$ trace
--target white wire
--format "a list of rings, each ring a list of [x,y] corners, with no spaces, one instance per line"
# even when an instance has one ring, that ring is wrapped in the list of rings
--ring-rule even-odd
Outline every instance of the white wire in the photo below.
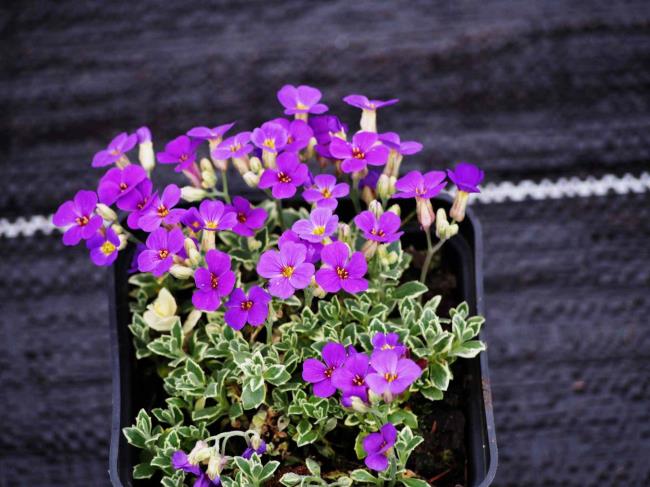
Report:
[[[644,172],[637,176],[627,174],[620,176],[609,174],[599,178],[589,177],[585,179],[580,179],[576,177],[568,178],[561,178],[555,181],[547,179],[537,182],[526,180],[514,183],[509,181],[505,181],[497,183],[488,183],[482,186],[480,193],[471,197],[480,204],[501,203],[507,201],[520,202],[528,200],[539,200],[601,196],[611,193],[617,195],[624,195],[634,193],[642,193],[650,191],[650,173]],[[0,238],[30,237],[39,232],[48,235],[58,230],[51,222],[52,215],[35,215],[26,217],[21,216],[13,221],[5,218],[0,218]]]

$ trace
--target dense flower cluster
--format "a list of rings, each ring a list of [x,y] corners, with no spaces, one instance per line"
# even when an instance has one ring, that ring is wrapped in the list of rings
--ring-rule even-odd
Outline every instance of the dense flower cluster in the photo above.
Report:
[[[268,387],[287,383],[295,367],[302,363],[302,380],[311,385],[316,402],[340,392],[339,421],[346,414],[366,415],[359,425],[366,467],[381,473],[393,464],[392,475],[401,475],[392,452],[400,433],[386,415],[405,401],[413,385],[432,374],[433,364],[411,360],[411,348],[405,344],[409,332],[374,331],[360,352],[348,333],[350,325],[336,335],[313,333],[314,346],[297,345],[300,338],[272,349],[287,334],[273,325],[282,319],[309,322],[309,314],[323,303],[364,303],[365,311],[354,316],[367,327],[365,313],[373,299],[384,307],[374,314],[388,320],[389,306],[380,302],[385,296],[382,280],[390,280],[393,288],[408,263],[398,243],[410,218],[416,218],[426,235],[428,246],[420,280],[424,284],[434,251],[455,234],[465,215],[469,193],[478,192],[484,173],[473,164],[459,163],[453,169],[399,174],[403,157],[421,152],[421,143],[401,140],[396,132],[377,132],[377,110],[397,104],[397,98],[383,101],[352,93],[342,101],[361,110],[360,131],[353,132],[321,102],[321,92],[314,87],[285,85],[276,95],[288,118],[274,118],[249,131],[232,132],[235,123],[194,127],[165,144],[163,151],[155,153],[150,130],[143,126],[133,133],[122,132],[92,158],[92,167],[104,169],[95,191],[82,190],[58,208],[52,222],[64,229],[63,244],[72,246],[84,241],[96,266],[110,266],[131,241],[134,249],[133,270],[141,287],[140,319],[155,333],[134,322],[133,329],[144,357],[153,353],[187,367],[206,358],[198,341],[218,329],[230,339],[210,352],[209,360],[225,360],[229,346],[246,348],[266,329],[267,356],[278,362],[269,366],[258,360],[259,349],[249,349],[232,357],[246,378],[223,394],[220,405],[236,400],[227,410],[232,425],[240,425],[245,410],[260,406]],[[279,419],[245,418],[249,432],[229,431],[197,442],[189,455],[177,447],[164,471],[171,476],[175,470],[193,475],[196,486],[240,485],[222,472],[237,465],[237,479],[247,478],[256,486],[274,472],[242,468],[241,460],[257,466],[261,456],[273,452],[272,445],[258,435]],[[188,179],[189,185],[155,188],[151,176],[156,164],[169,164]],[[186,407],[193,419],[207,417],[205,403],[222,385],[216,383],[209,395],[206,388],[186,401],[170,402],[170,410]],[[265,192],[267,200],[230,195],[227,179],[231,164],[247,186]],[[304,421],[293,426],[289,412],[281,421],[288,421],[298,446],[321,438],[328,432],[323,425],[314,435]],[[443,208],[436,217],[431,200],[445,188],[449,180],[458,187],[448,217]],[[234,459],[225,452],[226,439],[239,435],[246,439],[246,449]],[[293,387],[278,392],[280,399],[293,390],[295,401],[311,401],[297,393],[302,386],[296,373]],[[344,198],[352,201],[356,211],[349,221],[340,220]],[[404,218],[394,200],[413,200],[415,210]],[[194,368],[191,384],[178,389],[186,391],[206,378]],[[166,379],[170,391],[181,373],[172,371]],[[434,222],[439,243],[433,245],[430,229]],[[295,318],[296,301],[301,304],[302,318]],[[283,208],[289,198],[302,203]],[[402,266],[398,272],[387,268],[396,263]],[[284,364],[292,352],[297,358]],[[151,475],[145,467],[138,475]]]

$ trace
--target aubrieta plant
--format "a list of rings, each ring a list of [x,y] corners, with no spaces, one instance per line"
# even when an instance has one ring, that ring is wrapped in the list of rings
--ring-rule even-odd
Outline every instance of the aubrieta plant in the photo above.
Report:
[[[461,163],[447,171],[398,173],[404,156],[420,152],[422,144],[377,131],[377,110],[397,103],[350,94],[343,101],[361,110],[360,130],[354,133],[322,104],[320,91],[312,87],[285,85],[277,94],[286,114],[250,131],[233,133],[233,122],[214,127],[195,127],[166,144],[163,151],[154,154],[150,130],[143,126],[133,134],[121,133],[93,158],[92,167],[105,168],[96,191],[83,190],[61,205],[52,221],[64,230],[64,245],[85,244],[95,265],[112,265],[121,251],[133,255],[131,285],[132,332],[137,358],[146,360],[160,377],[165,399],[161,406],[139,412],[134,425],[122,431],[130,444],[142,450],[141,461],[133,470],[134,479],[154,478],[166,486],[260,486],[272,481],[287,486],[346,486],[354,484],[424,486],[429,484],[409,468],[409,457],[423,439],[412,401],[440,401],[452,378],[450,366],[457,358],[472,358],[486,347],[476,338],[484,319],[470,315],[465,302],[451,310],[449,319],[437,316],[440,296],[422,302],[434,253],[459,231],[470,193],[478,192],[484,173],[473,164]],[[419,264],[420,280],[404,278],[413,256],[403,250],[400,240],[407,222],[415,217],[428,245]],[[168,164],[188,178],[189,185],[155,188],[151,176],[157,164]],[[259,195],[249,200],[229,193],[227,176],[231,165]],[[435,212],[431,201],[450,181],[457,187],[449,216],[442,207]],[[403,218],[398,201],[415,209]]]

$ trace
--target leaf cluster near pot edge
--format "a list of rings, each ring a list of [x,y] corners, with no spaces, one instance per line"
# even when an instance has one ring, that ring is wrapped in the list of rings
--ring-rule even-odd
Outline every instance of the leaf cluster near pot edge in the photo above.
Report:
[[[92,167],[106,168],[95,191],[82,190],[58,209],[52,221],[64,230],[64,245],[86,244],[92,261],[99,266],[112,265],[128,244],[136,247],[130,277],[133,340],[137,358],[148,362],[162,380],[165,406],[139,412],[134,425],[122,431],[130,444],[143,451],[133,473],[134,479],[157,478],[165,486],[260,486],[274,478],[287,486],[369,484],[429,485],[406,467],[410,455],[423,439],[417,435],[418,419],[406,402],[416,394],[432,401],[441,399],[452,378],[451,365],[456,359],[474,357],[486,347],[476,339],[484,318],[470,315],[466,302],[451,310],[448,318],[438,317],[439,296],[423,302],[434,254],[459,231],[470,193],[478,192],[484,172],[464,161],[448,171],[410,172],[400,177],[402,159],[423,149],[417,141],[402,141],[397,133],[377,131],[377,111],[399,101],[372,100],[358,93],[344,97],[344,102],[361,110],[360,129],[354,133],[321,102],[321,92],[314,87],[285,85],[276,95],[288,118],[278,117],[250,131],[233,132],[234,123],[195,127],[169,142],[156,154],[149,129],[142,127],[133,134],[121,133],[93,157]],[[415,218],[428,243],[418,282],[402,278],[414,260],[401,246],[402,228]],[[174,184],[155,189],[150,176],[159,164],[171,165],[190,182],[181,188]],[[350,438],[357,460],[353,468],[327,470],[342,438]],[[267,196],[259,205],[229,193],[228,176],[236,172],[248,186]],[[434,208],[430,200],[444,189],[450,180],[457,188],[450,213]],[[350,198],[356,211],[351,221],[341,221],[337,211],[341,198]],[[403,216],[398,200],[415,199],[415,211]],[[303,200],[301,205],[286,206],[287,198]]]

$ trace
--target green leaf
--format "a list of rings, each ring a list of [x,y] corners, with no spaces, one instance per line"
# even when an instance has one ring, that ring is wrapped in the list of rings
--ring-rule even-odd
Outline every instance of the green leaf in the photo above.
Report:
[[[434,386],[443,391],[446,391],[449,385],[449,383],[452,377],[452,374],[448,364],[445,360],[441,362],[436,361],[429,364],[429,377],[432,382]]]
[[[263,375],[264,379],[268,382],[276,386],[279,386],[287,382],[291,378],[291,374],[288,373],[285,366],[281,364],[276,364],[266,369]]]
[[[201,367],[193,360],[188,358],[186,362],[186,370],[192,384],[197,386],[204,385],[205,381],[205,375]]]
[[[143,432],[146,436],[150,436],[152,425],[151,418],[143,408],[138,413],[136,420],[136,424],[137,428]]]
[[[263,382],[261,386],[255,389],[251,387],[250,383],[246,383],[243,388],[241,398],[243,410],[247,410],[252,409],[259,407],[265,399],[266,391],[266,387]]]
[[[128,442],[130,444],[138,448],[145,448],[145,443],[148,438],[139,428],[135,427],[125,427],[122,431]]]
[[[457,357],[468,358],[472,358],[479,354],[480,352],[485,350],[487,348],[483,342],[476,340],[470,340],[457,347],[453,348],[451,353]]]
[[[379,479],[366,470],[360,469],[356,469],[349,474],[353,481],[360,482],[375,484],[379,484]]]
[[[261,472],[258,476],[258,481],[263,482],[268,479],[271,478],[281,463],[277,461],[271,461],[266,463],[263,468]]]
[[[155,473],[156,469],[147,463],[141,463],[134,466],[133,471],[133,479],[147,479],[151,477]]]
[[[401,285],[395,290],[394,299],[415,298],[423,294],[428,290],[427,286],[417,281],[411,281]]]
[[[418,392],[422,393],[423,396],[431,401],[435,401],[443,399],[444,396],[442,391],[439,389],[435,387],[425,387],[427,388],[423,388]]]
[[[317,477],[321,476],[321,468],[319,463],[310,458],[306,458],[306,465],[311,474]]]
[[[247,477],[252,480],[253,476],[250,462],[242,457],[235,457],[234,460],[239,470]]]
[[[407,487],[430,487],[429,483],[423,480],[411,478],[407,478],[403,477],[400,480],[403,485]]]
[[[302,477],[299,475],[291,472],[283,475],[280,481],[284,486],[291,487],[298,485],[302,480]]]
[[[201,421],[205,421],[208,423],[212,423],[221,416],[224,412],[221,406],[213,406],[197,410],[192,412],[192,419],[196,422]]]

